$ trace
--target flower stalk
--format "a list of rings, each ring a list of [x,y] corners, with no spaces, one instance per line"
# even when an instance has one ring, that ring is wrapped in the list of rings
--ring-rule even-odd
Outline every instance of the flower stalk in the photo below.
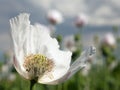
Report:
[[[31,80],[30,83],[30,90],[33,90],[33,88],[36,82],[35,80]]]

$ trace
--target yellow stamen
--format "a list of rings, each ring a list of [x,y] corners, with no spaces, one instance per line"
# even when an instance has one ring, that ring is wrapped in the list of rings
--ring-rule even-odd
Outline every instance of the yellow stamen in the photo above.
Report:
[[[47,72],[50,72],[52,69],[54,65],[53,61],[44,56],[40,54],[34,54],[36,55],[31,54],[31,55],[25,57],[25,60],[24,65],[23,65],[26,70],[30,75],[30,78],[33,79],[37,79],[43,75]]]

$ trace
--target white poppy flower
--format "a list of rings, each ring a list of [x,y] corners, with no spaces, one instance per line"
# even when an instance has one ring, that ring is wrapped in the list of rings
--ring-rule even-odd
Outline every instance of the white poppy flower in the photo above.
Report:
[[[116,45],[116,41],[114,35],[112,33],[108,33],[104,36],[103,40],[103,44],[104,43],[110,46],[115,46]]]
[[[14,60],[14,65],[18,73],[25,78],[31,80],[36,80],[36,82],[46,84],[57,84],[62,82],[71,77],[75,72],[84,67],[86,61],[88,57],[94,53],[95,48],[93,47],[88,48],[70,67],[71,57],[72,53],[69,51],[63,51],[59,49],[59,47],[58,43],[56,39],[51,37],[50,36],[48,31],[43,29],[40,25],[31,25],[29,19],[29,14],[25,13],[23,13],[18,16],[10,20],[11,30],[12,37],[14,46],[14,51],[15,55]]]
[[[81,27],[87,24],[88,23],[88,19],[86,15],[82,13],[81,13],[79,14],[78,14],[75,20],[75,23],[76,27]]]
[[[15,78],[15,75],[13,72],[11,72],[13,68],[13,59],[11,51],[7,51],[5,54],[5,56],[7,56],[7,58],[6,58],[4,63],[1,67],[0,72],[0,80],[3,80],[4,79],[12,81],[16,79],[14,78],[13,80],[12,78],[10,77],[14,75]]]
[[[64,48],[73,52],[76,51],[77,47],[76,49],[74,37],[73,35],[68,35],[70,36],[66,36],[63,41],[63,46]]]
[[[56,10],[50,10],[48,13],[47,17],[50,23],[53,24],[60,24],[63,20],[62,14],[58,11]]]

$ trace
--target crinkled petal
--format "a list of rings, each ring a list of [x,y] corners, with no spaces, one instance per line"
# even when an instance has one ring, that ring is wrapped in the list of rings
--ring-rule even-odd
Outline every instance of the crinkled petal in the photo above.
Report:
[[[75,74],[77,71],[85,67],[86,65],[86,63],[89,57],[93,55],[96,51],[95,47],[91,47],[93,46],[89,47],[88,49],[84,51],[83,52],[79,58],[73,62],[71,66],[65,75],[58,79],[51,82],[47,82],[44,84],[49,84],[53,85],[61,83],[65,81]]]
[[[15,62],[17,63],[16,69],[18,70],[16,71],[19,71],[26,72],[24,68],[23,69],[24,57],[26,55],[27,49],[25,43],[26,45],[25,40],[26,42],[27,31],[29,30],[30,24],[29,18],[29,14],[24,13],[22,14],[21,14],[14,18],[10,19],[11,32],[14,48],[15,58],[16,56]],[[17,67],[21,67],[19,68],[17,68]]]
[[[64,52],[63,51],[59,51],[59,53],[57,53],[53,54],[57,56],[54,56],[54,59],[57,59],[55,60],[54,61],[55,66],[52,71],[45,75],[41,78],[38,79],[38,82],[41,83],[46,84],[54,81],[58,79],[63,77],[68,71],[70,67],[70,65],[71,57],[72,53],[68,51]]]
[[[52,39],[50,36],[49,30],[47,30],[44,26],[39,24],[34,24],[36,25],[32,25],[30,26],[31,30],[29,31],[32,31],[32,35],[29,35],[30,38],[27,39],[30,39],[31,37],[31,43],[29,40],[29,42],[31,46],[31,53],[35,54],[38,53],[45,55],[47,51],[47,47],[50,46],[54,47],[55,48],[59,48],[59,47],[58,43],[56,39]]]
[[[14,66],[17,71],[22,77],[26,79],[30,79],[27,73],[25,71],[24,73],[23,67],[21,67],[19,63],[15,57],[14,55],[13,60]]]

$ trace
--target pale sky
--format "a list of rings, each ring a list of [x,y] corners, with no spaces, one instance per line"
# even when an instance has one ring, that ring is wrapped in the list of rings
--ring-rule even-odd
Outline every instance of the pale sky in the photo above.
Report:
[[[68,17],[71,16],[73,17],[77,15],[77,14],[82,12],[86,14],[89,18],[89,24],[106,25],[120,24],[120,0],[73,0],[75,1],[71,0],[29,0],[30,3],[34,6],[39,8],[43,8],[46,11],[50,9],[54,9],[55,8],[61,11],[64,15]]]
[[[32,22],[32,23],[36,22],[40,22],[41,23],[46,24],[47,20],[46,20],[45,16],[48,10],[53,9],[57,9],[62,12],[65,19],[74,18],[77,14],[82,13],[86,14],[87,17],[88,15],[89,21],[88,25],[96,26],[107,25],[120,25],[120,0],[0,0],[0,50],[6,50],[10,48],[11,48],[10,32],[9,19],[17,15],[22,12],[26,12],[31,14],[30,19]]]

